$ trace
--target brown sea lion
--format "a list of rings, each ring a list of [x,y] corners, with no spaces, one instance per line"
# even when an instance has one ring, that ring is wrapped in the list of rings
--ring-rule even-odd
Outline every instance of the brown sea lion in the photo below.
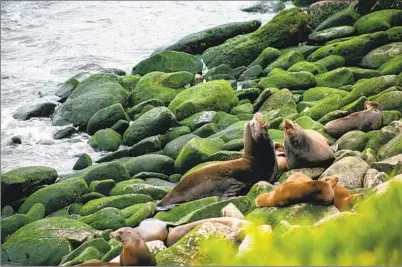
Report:
[[[287,161],[285,151],[285,149],[283,145],[278,143],[275,143],[275,152],[277,160],[278,168],[278,169],[283,170],[289,169],[288,168]]]
[[[244,154],[242,158],[208,165],[183,177],[177,185],[158,203],[157,210],[164,210],[169,209],[172,205],[198,199],[212,196],[229,197],[248,192],[252,185],[260,180],[264,180],[272,183],[275,181],[278,168],[273,143],[268,134],[269,123],[262,125],[261,120],[262,116],[261,113],[256,113],[253,119],[245,124],[244,137]]]
[[[333,187],[334,193],[334,203],[335,207],[341,211],[348,210],[350,210],[356,202],[363,199],[364,195],[365,194],[355,194],[351,195],[347,189],[338,183]],[[318,180],[321,181],[330,182],[338,179],[337,177],[333,176],[326,176],[328,177],[323,177]]]
[[[252,223],[245,220],[240,219],[232,217],[216,217],[218,218],[213,218],[205,219],[189,223],[179,226],[173,228],[169,230],[169,232],[166,244],[168,247],[174,244],[180,240],[183,236],[198,226],[202,224],[207,222],[220,223],[228,226],[232,228],[236,228],[240,230],[246,225],[251,225]]]
[[[138,235],[146,242],[150,241],[159,240],[164,241],[167,237],[168,234],[167,223],[157,219],[153,218],[149,218],[142,221],[141,222],[136,228],[134,228]]]
[[[324,128],[327,133],[335,137],[339,137],[343,135],[349,131],[356,130],[360,130],[365,132],[378,129],[382,126],[382,106],[378,102],[372,101],[366,101],[364,105],[365,111],[355,112],[343,118],[336,119],[331,121],[326,124]]]
[[[334,192],[333,188],[339,180],[335,179],[327,182],[310,180],[312,181],[297,180],[286,182],[280,185],[273,191],[269,193],[265,193],[258,196],[255,203],[257,207],[282,207],[300,203],[308,203],[322,205],[330,205],[334,203]]]
[[[284,125],[284,131],[285,135],[284,142],[285,151],[287,159],[288,166],[290,169],[314,167],[327,167],[331,165],[335,159],[333,149],[330,147],[326,138],[316,131],[303,128],[295,122],[289,120],[285,120]]]
[[[286,182],[293,181],[310,181],[314,180],[310,177],[300,172],[296,172],[292,174],[287,178]]]

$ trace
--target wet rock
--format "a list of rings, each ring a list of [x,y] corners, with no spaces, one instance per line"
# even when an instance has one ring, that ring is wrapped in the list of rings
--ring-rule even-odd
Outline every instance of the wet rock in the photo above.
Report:
[[[178,126],[180,127],[175,127],[168,130],[163,136],[162,141],[162,145],[163,147],[170,142],[175,139],[181,136],[192,133],[191,132],[191,130],[189,127],[185,126]]]
[[[270,119],[274,119],[274,118],[287,116],[291,114],[297,113],[296,104],[291,92],[285,88],[274,93],[270,96],[262,104],[258,111],[262,112],[262,114]]]
[[[258,83],[257,87],[263,89],[272,87],[281,89],[286,88],[290,90],[301,90],[311,88],[316,85],[316,81],[314,76],[310,73],[305,71],[295,72],[290,72],[286,71],[276,68],[271,71],[268,76],[264,78]]]
[[[87,167],[92,165],[92,160],[88,154],[84,153],[80,155],[80,156],[76,162],[73,167],[73,170],[81,170],[87,168]]]
[[[185,134],[187,135],[183,135],[169,142],[164,148],[164,154],[172,158],[172,159],[176,159],[184,145],[192,139],[196,137],[196,135],[192,134]]]
[[[127,75],[129,76],[125,76],[121,77],[119,81],[123,88],[130,92],[134,92],[133,91],[141,78],[141,76],[139,75]]]
[[[350,84],[354,84],[354,79],[353,72],[347,68],[343,67],[341,67],[326,73],[320,74],[315,77],[317,82],[317,87],[327,87],[338,88],[342,86]]]
[[[53,134],[53,138],[57,140],[59,139],[68,138],[69,138],[74,134],[78,133],[77,129],[71,126],[69,126],[65,128],[57,131]]]
[[[320,46],[307,45],[303,45],[299,44],[298,46],[292,46],[280,49],[280,52],[283,54],[287,53],[291,51],[297,52],[303,55],[303,58],[307,58],[310,54],[317,50]]]
[[[88,144],[96,151],[102,150],[109,151],[116,151],[119,147],[122,139],[120,134],[119,134],[115,131],[109,128],[105,129],[99,130],[89,139]]]
[[[368,138],[367,134],[361,131],[356,130],[354,131],[350,131],[345,134],[340,138],[339,138],[337,142],[339,150],[344,149],[352,150],[357,151],[363,151],[365,147],[369,137]]]
[[[244,142],[243,138],[239,138],[227,142],[222,149],[228,151],[239,151],[243,149],[244,147]]]
[[[81,171],[85,171],[82,173],[77,173],[77,177],[82,177],[89,186],[92,181],[99,181],[103,180],[112,179],[117,183],[126,180],[130,178],[130,175],[125,167],[120,162],[116,161],[108,162],[93,165]]]
[[[400,154],[402,154],[402,134],[399,133],[392,139],[380,148],[377,155],[379,160],[383,160],[397,155]]]
[[[251,66],[259,65],[264,69],[270,64],[280,57],[281,53],[278,49],[270,47],[268,47],[264,49],[254,61],[249,64],[248,68],[253,67]]]
[[[374,69],[378,68],[389,60],[393,58],[394,57],[402,55],[402,42],[396,42],[394,43],[388,44],[377,48],[371,51],[371,52],[364,56],[361,62],[361,66],[366,68],[370,68]]]
[[[260,65],[252,65],[254,66],[250,67],[241,74],[238,80],[239,81],[252,80],[258,78],[261,73],[263,69],[262,68]]]
[[[114,186],[115,188],[115,181],[112,179],[105,179],[107,180],[95,181],[91,182],[91,183],[89,186],[89,190],[92,192],[96,192],[100,193],[104,195],[108,195],[110,191]]]
[[[374,12],[366,15],[357,20],[355,24],[356,31],[360,34],[376,32],[377,31],[383,31],[388,29],[394,26],[400,25],[402,22],[402,10],[392,9],[387,10],[383,10]]]
[[[368,169],[364,177],[363,183],[363,187],[366,188],[373,188],[389,179],[387,174],[383,172],[380,172],[376,169],[370,168],[372,169]]]
[[[327,72],[327,69],[323,66],[317,63],[313,63],[305,61],[299,61],[293,65],[287,70],[290,72],[295,72],[306,71],[311,73],[314,75],[315,75]]]
[[[129,118],[125,112],[122,105],[119,102],[108,107],[102,109],[97,112],[89,119],[87,129],[87,131],[91,136],[99,130],[112,127],[114,124],[120,120],[129,120]]]
[[[394,92],[390,92],[382,94],[377,98],[376,97],[376,101],[380,103],[385,110],[397,110],[401,112],[402,112],[402,91],[392,91]]]
[[[211,135],[216,133],[218,131],[216,125],[213,123],[207,123],[209,124],[205,124],[193,132],[193,134],[203,138],[205,138]]]
[[[146,195],[150,197],[155,200],[159,200],[163,198],[168,192],[164,187],[156,186],[151,185],[143,183],[136,183],[134,184],[128,185],[124,187],[120,188],[120,190],[113,190],[112,194],[110,195],[116,195],[137,194],[141,194]]]
[[[360,14],[355,10],[352,8],[346,8],[330,16],[318,25],[315,29],[315,31],[319,31],[334,27],[343,26],[353,26],[356,21],[356,20],[360,18]]]
[[[318,101],[311,107],[306,111],[302,113],[310,117],[314,120],[318,120],[330,112],[337,110],[341,107],[342,103],[342,98],[341,96],[337,94],[333,94],[323,99]]]
[[[182,176],[181,174],[173,174],[169,176],[169,182],[176,183],[178,183],[180,180]]]
[[[285,9],[285,4],[281,1],[260,1],[257,3],[252,5],[241,9],[243,12],[254,13],[275,13],[280,11],[283,9]]]
[[[297,62],[304,61],[304,58],[302,54],[298,52],[293,51],[289,51],[289,52],[283,54],[278,58],[267,66],[263,71],[262,75],[264,76],[271,72],[274,68],[279,68],[285,70],[286,70]]]
[[[198,113],[197,113],[189,117],[184,120],[180,121],[180,124],[188,126],[192,131],[193,131],[202,126],[209,123],[214,123],[219,131],[224,129],[233,124],[239,121],[239,120],[236,116],[220,111],[217,112],[213,111],[203,111]]]
[[[148,203],[135,204],[126,208],[122,210],[122,212],[126,218],[125,222],[127,226],[131,227],[135,227],[141,224],[141,222],[145,220],[147,218],[152,217],[155,213],[156,203],[154,202],[146,202]]]
[[[162,100],[156,99],[149,99],[134,106],[128,109],[127,112],[128,116],[133,120],[137,118],[138,118],[139,114],[143,115],[146,111],[144,110],[148,107],[155,107],[164,106],[164,102]]]
[[[371,166],[371,167],[376,169],[381,172],[389,173],[394,169],[395,169],[398,163],[401,164],[400,162],[402,162],[402,154],[398,154],[398,155],[393,156],[384,160],[372,163]]]
[[[336,26],[338,27],[333,27],[311,33],[308,38],[310,41],[314,42],[321,43],[332,40],[338,38],[340,38],[352,36],[356,29],[352,26]]]
[[[381,74],[382,75],[389,75],[393,74],[397,75],[402,72],[402,56],[395,56],[387,61],[383,64],[377,69]]]
[[[173,168],[174,160],[169,157],[164,155],[148,154],[149,155],[144,155],[129,159],[125,164],[125,166],[131,176],[143,172],[155,172],[164,174],[169,175],[173,173]]]
[[[121,211],[116,208],[108,207],[100,210],[92,214],[82,217],[78,220],[87,224],[98,230],[104,230],[109,229],[116,230],[127,225],[125,223],[125,218]]]
[[[79,83],[79,82],[77,79],[78,76],[88,76],[91,74],[83,72],[85,73],[80,73],[70,78],[65,82],[61,84],[60,83],[57,90],[55,93],[56,96],[60,97],[60,102],[64,102],[70,95],[75,88]]]
[[[235,123],[234,123],[223,130],[209,137],[212,138],[219,138],[223,140],[224,142],[228,142],[235,139],[243,138],[244,132],[244,126],[247,121],[239,121]],[[221,148],[224,146],[220,147]]]
[[[11,143],[14,144],[22,144],[22,141],[21,136],[14,136],[12,137],[11,138]]]
[[[303,101],[316,101],[324,99],[329,96],[335,94],[337,94],[343,97],[347,95],[348,94],[346,91],[338,89],[327,87],[315,87],[305,91],[303,94]]]
[[[334,69],[342,67],[345,65],[345,60],[342,56],[334,55],[329,55],[317,61],[315,61],[315,63],[325,67],[328,71],[334,70]]]
[[[74,250],[69,253],[69,254],[65,255],[60,263],[60,265],[67,265],[80,264],[77,258],[78,256],[82,255],[83,251],[90,247],[95,248],[99,253],[103,254],[107,253],[111,248],[109,244],[102,238],[96,238],[92,240],[90,240],[85,242]]]
[[[162,146],[162,138],[161,134],[156,136],[152,136],[144,139],[140,141],[134,145],[129,149],[129,156],[131,157],[138,156],[154,152],[161,150]]]
[[[52,102],[44,102],[46,103],[41,103],[28,106],[25,106],[20,108],[13,113],[13,118],[17,119],[18,120],[29,120],[30,118],[37,117],[50,117],[53,113],[57,105],[56,103]]]

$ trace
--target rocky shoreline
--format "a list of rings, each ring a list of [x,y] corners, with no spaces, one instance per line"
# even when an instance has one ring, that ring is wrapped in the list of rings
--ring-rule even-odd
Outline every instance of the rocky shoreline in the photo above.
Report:
[[[334,205],[327,206],[304,203],[283,207],[257,208],[254,201],[260,194],[271,192],[294,172],[301,172],[314,179],[327,176],[337,176],[340,184],[353,193],[363,193],[367,202],[372,196],[380,195],[393,184],[402,182],[402,11],[398,2],[374,1],[321,1],[315,4],[305,3],[307,9],[294,8],[283,10],[264,26],[258,21],[230,23],[187,36],[177,42],[154,53],[134,66],[130,74],[118,69],[107,69],[98,74],[79,73],[60,86],[56,93],[60,103],[46,103],[18,110],[13,117],[24,121],[32,117],[51,117],[53,125],[66,127],[55,134],[55,138],[68,138],[79,130],[92,136],[88,143],[94,150],[110,152],[95,162],[86,154],[81,155],[74,166],[72,174],[60,177],[54,168],[43,166],[33,166],[15,169],[1,175],[2,211],[1,215],[2,265],[73,265],[91,261],[110,261],[121,253],[122,245],[109,234],[122,227],[136,227],[147,218],[161,219],[171,228],[191,222],[233,214],[258,226],[260,233],[288,232],[296,227],[315,227],[345,216],[359,216],[358,210],[340,211]],[[167,211],[157,211],[156,205],[185,175],[212,163],[237,159],[243,156],[244,142],[244,124],[251,120],[256,112],[262,113],[264,122],[270,122],[268,133],[274,143],[284,144],[284,120],[292,120],[303,128],[318,131],[336,148],[335,161],[328,167],[305,166],[299,169],[280,168],[274,182],[260,181],[253,185],[247,194],[228,198],[211,196],[178,205]],[[159,241],[146,242],[159,265],[194,265],[206,263],[200,241],[221,237],[242,251],[252,243],[252,236],[238,238],[240,229],[209,221],[191,231],[169,248]],[[364,110],[366,101],[377,101],[382,107],[382,125],[370,131],[352,130],[340,136],[332,136],[323,129],[328,122]],[[16,136],[13,141],[16,146],[21,142]]]

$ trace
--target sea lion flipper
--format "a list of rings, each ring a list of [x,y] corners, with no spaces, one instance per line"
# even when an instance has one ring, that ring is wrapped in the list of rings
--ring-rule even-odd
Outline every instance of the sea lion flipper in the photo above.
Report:
[[[226,190],[223,194],[222,197],[222,199],[224,199],[232,197],[238,196],[240,191],[244,188],[246,187],[245,183],[235,180],[231,183],[233,184],[228,188]]]
[[[179,204],[171,204],[169,205],[161,206],[157,206],[156,209],[156,211],[165,211],[169,210],[178,205]]]

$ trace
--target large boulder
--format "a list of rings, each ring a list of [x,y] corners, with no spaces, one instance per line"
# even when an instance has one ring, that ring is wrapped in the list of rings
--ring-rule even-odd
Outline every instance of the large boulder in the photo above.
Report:
[[[130,176],[126,168],[120,162],[116,161],[111,162],[107,162],[93,165],[83,170],[82,169],[82,173],[78,172],[76,173],[77,177],[83,177],[88,186],[94,181],[98,181],[112,179],[117,183],[126,180],[130,178]]]
[[[167,50],[185,52],[191,54],[200,54],[210,47],[216,46],[221,44],[228,39],[242,34],[246,34],[254,31],[261,26],[261,22],[257,20],[252,20],[250,21],[229,23],[203,30],[199,32],[188,35],[182,38],[173,44],[163,48],[163,50]]]
[[[169,109],[165,107],[155,107],[150,110],[142,115],[130,125],[123,135],[123,144],[130,146],[142,140],[142,139],[160,134],[164,134],[170,128],[175,125],[175,117],[173,113]]]
[[[109,151],[114,151],[118,150],[119,146],[120,146],[122,138],[121,135],[112,129],[108,128],[109,129],[103,129],[99,130],[89,139],[88,144],[96,151],[102,150]]]
[[[128,121],[130,119],[129,118],[125,112],[123,107],[119,102],[108,107],[102,109],[97,112],[90,118],[88,122],[87,129],[88,134],[92,135],[96,132],[101,129],[110,128],[117,122],[120,120],[124,120]]]
[[[52,120],[53,125],[59,126],[63,125],[72,124],[75,126],[79,126],[81,129],[86,130],[87,124],[90,118],[101,109],[105,108],[117,103],[125,105],[128,94],[126,90],[119,84],[118,77],[112,74],[95,74],[78,84],[77,86],[66,101],[57,109],[53,115]]]
[[[266,117],[271,120],[278,117],[282,117],[287,116],[293,114],[297,114],[296,103],[291,92],[287,89],[283,89],[274,93],[265,100],[261,106],[258,111],[262,113]]]
[[[353,26],[356,21],[360,16],[361,15],[352,8],[346,8],[330,16],[318,25],[315,29],[315,31],[319,31],[334,27],[343,26]]]
[[[196,135],[192,134],[188,134],[181,136],[171,141],[167,144],[166,145],[163,150],[164,155],[171,157],[172,159],[176,159],[181,150],[186,143],[192,139],[196,137]]]
[[[384,10],[374,12],[366,15],[357,20],[354,26],[355,26],[356,30],[359,34],[370,33],[378,31],[384,31],[394,26],[401,25],[402,23],[402,10],[392,9]]]
[[[250,63],[248,67],[251,67],[255,65],[260,65],[263,69],[273,62],[279,57],[280,57],[281,53],[278,49],[270,47],[268,47],[264,49],[255,60],[251,63]]]
[[[169,51],[164,51],[151,55],[150,57],[143,60],[133,67],[132,74],[144,75],[151,72],[155,71],[164,72],[170,72],[187,71],[193,73],[198,73],[202,71],[202,63],[197,57],[183,52]]]
[[[353,72],[349,69],[344,67],[341,67],[325,73],[317,75],[316,77],[317,87],[326,87],[339,88],[345,85],[350,85],[355,83],[354,78]]]
[[[307,71],[293,72],[285,71],[279,68],[275,68],[269,73],[267,77],[261,79],[257,86],[262,89],[271,88],[276,88],[283,89],[285,88],[291,90],[301,90],[311,88],[316,85],[316,80],[313,74]]]
[[[398,56],[396,56],[390,59],[382,65],[377,69],[381,74],[382,75],[388,75],[393,74],[397,75],[402,72],[402,55]]]
[[[131,176],[135,175],[142,172],[153,172],[165,174],[169,175],[173,173],[173,166],[174,162],[172,158],[162,155],[157,155],[149,154],[140,156],[130,159],[126,162],[125,161],[125,166]]]
[[[349,93],[345,91],[344,90],[326,87],[315,87],[305,91],[303,94],[303,101],[317,101],[323,99],[324,99],[329,96],[335,94],[337,94],[341,96],[345,96]]]
[[[341,107],[342,103],[342,98],[339,94],[333,94],[317,102],[310,108],[306,111],[305,110],[304,114],[310,117],[314,120],[318,120],[330,112],[337,110]]]
[[[330,27],[342,25],[353,25],[354,21],[350,22],[349,23],[348,19],[343,19],[347,16],[341,16],[340,15],[341,19],[336,19],[341,21],[336,24],[332,22],[325,24],[330,26],[327,26],[318,28],[317,26],[324,22],[336,14],[342,11],[350,5],[350,1],[319,1],[312,4],[308,7],[307,12],[309,16],[309,26],[313,29],[317,27],[318,30]],[[358,15],[357,19],[360,16]]]
[[[9,237],[6,242],[2,244],[2,254],[1,261],[2,265],[37,266],[57,266],[61,261],[63,256],[71,252],[77,244],[82,243],[87,240],[92,239],[101,233],[87,224],[75,220],[62,217],[47,218],[30,223],[21,228]]]
[[[41,166],[32,166],[28,167],[24,167],[12,170],[1,175],[1,195],[2,207],[8,204],[12,201],[22,198],[31,194],[35,188],[40,186],[54,183],[58,175],[55,169],[49,167]]]
[[[230,39],[221,45],[209,48],[201,55],[206,65],[210,67],[217,66],[221,64],[226,64],[231,67],[246,66],[250,64],[266,47],[284,47],[297,44],[299,39],[300,34],[306,26],[308,20],[308,16],[304,12],[297,8],[287,10],[283,11],[277,15],[269,22],[254,32],[249,34],[241,35]]]
[[[380,47],[373,50],[363,57],[361,64],[362,67],[376,69],[378,68],[389,60],[397,56],[398,56],[402,55],[402,42],[394,42],[396,43],[391,43]]]
[[[399,133],[392,139],[387,143],[379,149],[378,154],[378,159],[383,160],[399,154],[402,154],[402,134],[400,133]]]
[[[309,35],[308,39],[313,42],[320,43],[326,42],[334,39],[347,37],[352,36],[356,29],[352,26],[336,26],[338,27],[333,27],[326,29],[314,32]]]
[[[79,218],[78,221],[85,223],[98,230],[104,230],[109,229],[116,230],[122,227],[126,227],[125,221],[125,217],[119,209],[111,207],[107,207],[100,210],[92,214]]]
[[[294,51],[290,51],[288,52],[283,54],[274,61],[264,68],[263,75],[267,75],[269,72],[275,68],[280,68],[284,70],[286,70],[290,67],[296,63],[304,60],[304,58],[302,54],[298,52]]]
[[[187,89],[179,93],[170,104],[169,107],[173,112],[178,120],[182,120],[196,113],[207,110],[220,111],[229,112],[231,108],[237,104],[238,100],[234,91],[228,82],[223,80],[217,80],[204,83],[202,83]]]
[[[382,94],[377,98],[376,97],[376,101],[380,103],[382,106],[384,110],[398,110],[402,112],[402,91],[392,91],[394,92],[390,92]]]

